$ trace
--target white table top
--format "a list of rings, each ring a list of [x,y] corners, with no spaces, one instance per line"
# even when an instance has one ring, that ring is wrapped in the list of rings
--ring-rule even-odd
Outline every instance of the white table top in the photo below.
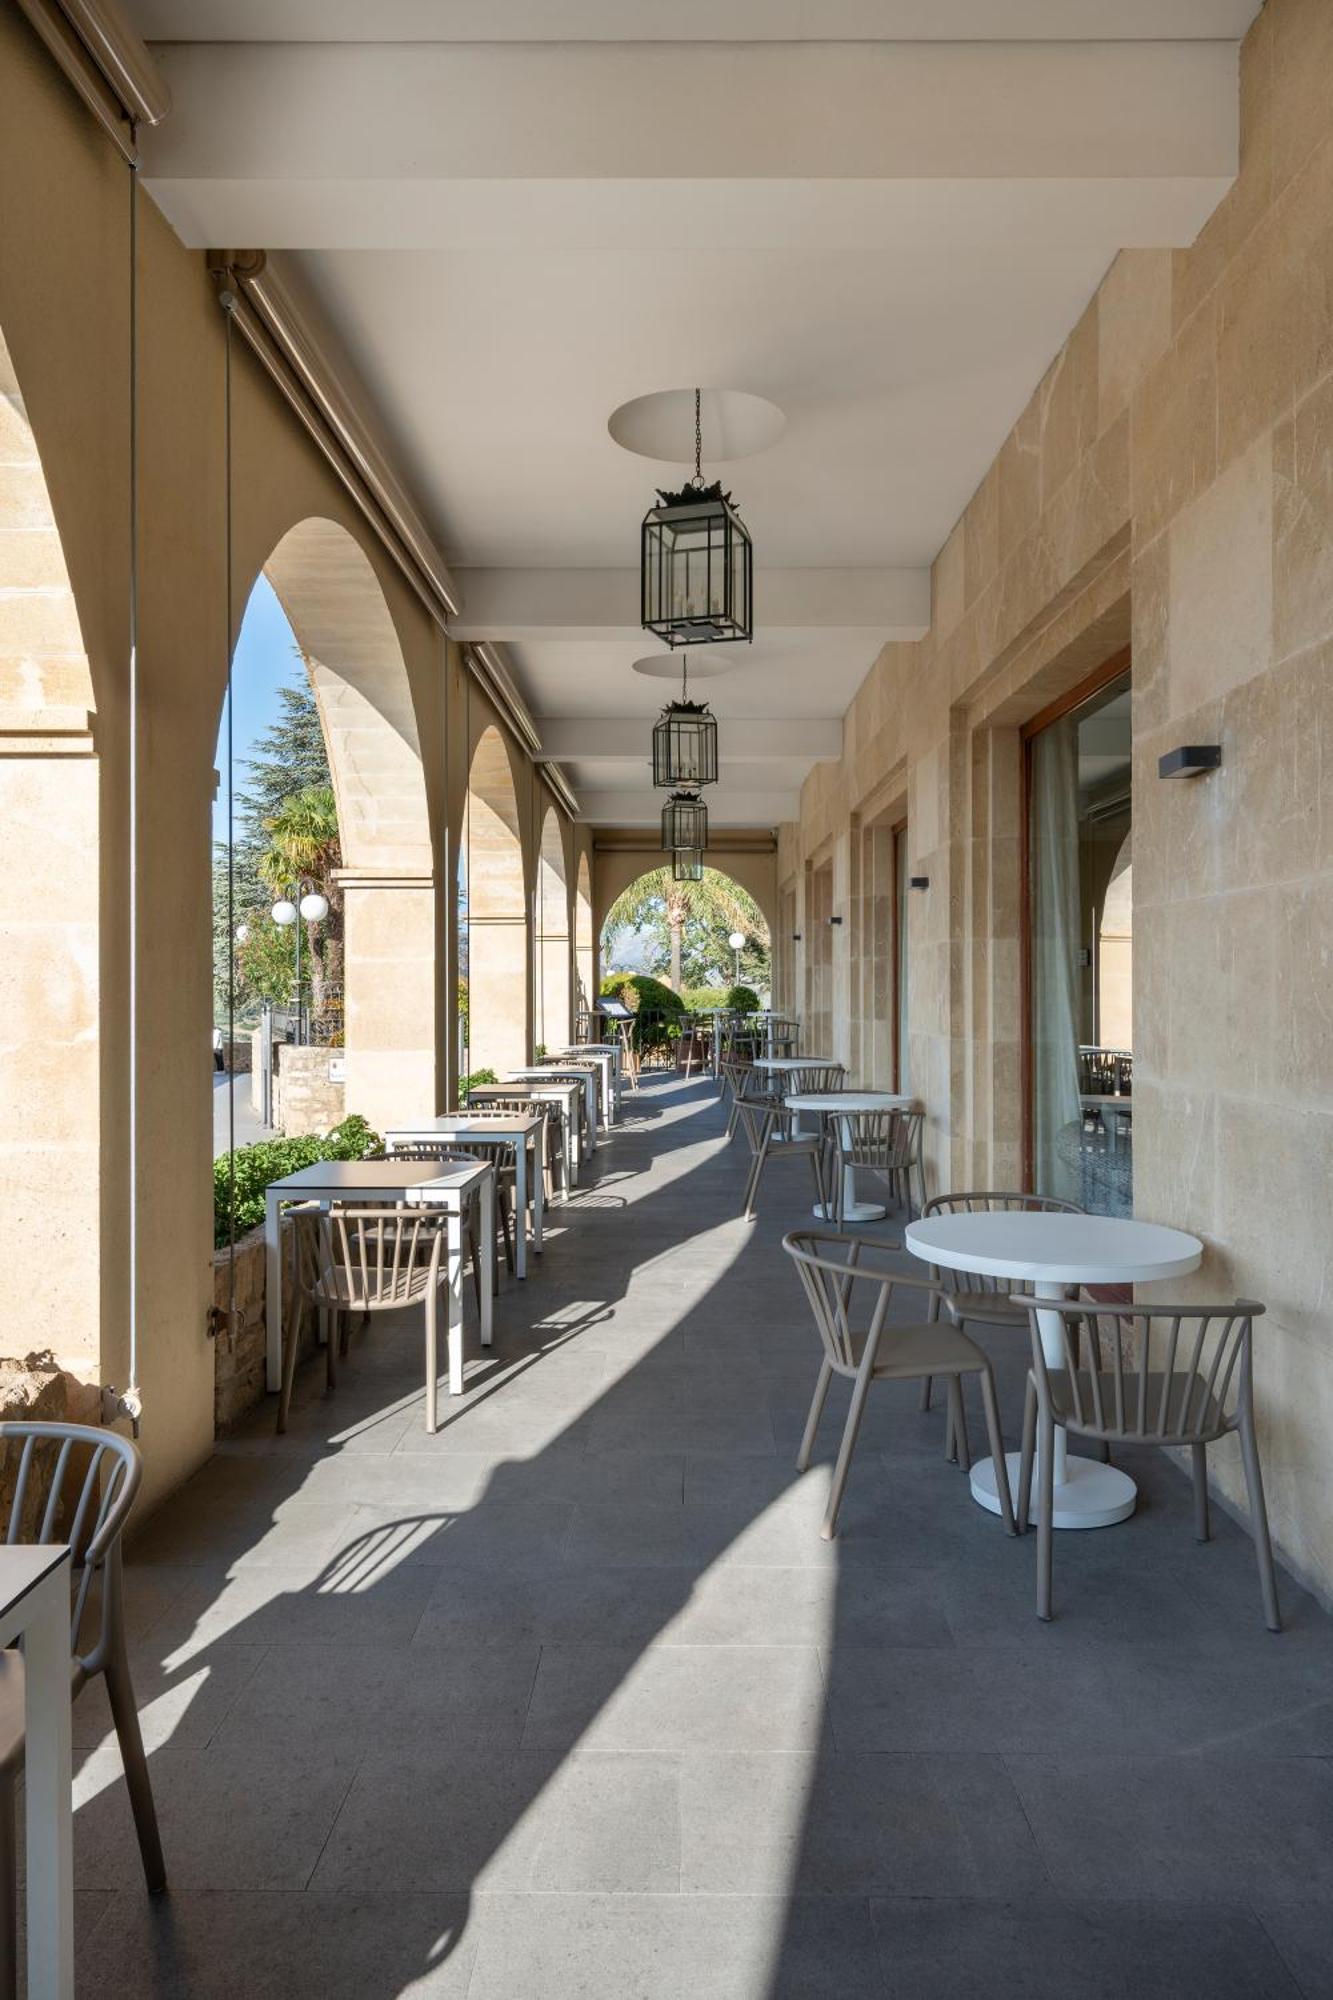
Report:
[[[481,1102],[495,1096],[532,1095],[542,1092],[583,1093],[586,1083],[586,1073],[581,1071],[576,1077],[565,1078],[546,1068],[510,1072],[506,1081],[495,1084],[474,1085],[469,1095]]]
[[[840,1059],[807,1056],[797,1057],[756,1057],[752,1066],[777,1071],[811,1068],[828,1069],[842,1067]]]
[[[904,1232],[904,1245],[917,1256],[938,1266],[1016,1280],[1074,1284],[1112,1284],[1169,1279],[1196,1270],[1202,1258],[1202,1243],[1191,1234],[1156,1224],[1129,1219],[1041,1211],[937,1215],[910,1223]]]
[[[384,1134],[386,1145],[429,1142],[432,1138],[463,1134],[481,1139],[486,1137],[509,1138],[545,1127],[545,1115],[537,1110],[529,1114],[508,1113],[485,1113],[479,1109],[475,1112],[461,1111],[391,1128]]]
[[[467,1186],[480,1175],[490,1175],[494,1170],[490,1162],[443,1170],[432,1162],[403,1162],[391,1158],[360,1161],[333,1161],[314,1163],[268,1185],[268,1192],[294,1196],[324,1193],[382,1191],[387,1194],[400,1188],[437,1188],[441,1193]]]
[[[520,1081],[553,1082],[577,1082],[579,1088],[583,1087],[587,1074],[598,1066],[590,1062],[586,1065],[578,1065],[570,1061],[559,1061],[539,1066],[516,1068],[507,1072],[509,1078]]]
[[[6,1616],[45,1578],[67,1561],[70,1551],[65,1545],[53,1543],[38,1545],[19,1545],[0,1547],[0,1617]]]
[[[876,1091],[839,1091],[795,1093],[786,1096],[785,1101],[788,1108],[801,1111],[840,1113],[872,1112],[906,1108],[916,1101],[910,1096]]]

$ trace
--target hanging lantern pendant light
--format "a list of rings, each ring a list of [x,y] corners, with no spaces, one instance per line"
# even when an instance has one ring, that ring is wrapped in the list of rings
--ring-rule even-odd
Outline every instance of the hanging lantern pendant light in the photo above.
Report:
[[[669,703],[654,726],[652,742],[653,781],[655,787],[702,786],[718,782],[718,725],[707,703],[691,702],[688,697],[688,654],[683,657],[682,696]]]
[[[676,850],[673,854],[672,876],[675,882],[700,882],[703,878],[703,866],[702,853],[697,850]]]
[[[662,809],[661,822],[662,848],[667,851],[692,850],[702,851],[708,847],[708,814],[706,806],[695,792],[678,791],[672,794]]]
[[[751,541],[729,494],[724,493],[720,481],[706,486],[702,473],[701,390],[695,389],[695,472],[680,491],[658,491],[659,504],[648,511],[641,529],[641,614],[643,626],[658,635],[670,647],[753,639],[753,551]]]

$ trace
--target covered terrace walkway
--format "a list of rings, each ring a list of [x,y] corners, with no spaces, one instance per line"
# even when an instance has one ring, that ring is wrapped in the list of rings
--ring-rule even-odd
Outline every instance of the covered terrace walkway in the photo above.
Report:
[[[804,1161],[767,1174],[757,1224],[738,1220],[742,1171],[708,1082],[646,1076],[578,1199],[556,1211],[538,1274],[499,1300],[494,1360],[472,1359],[470,1393],[433,1440],[423,1432],[418,1329],[379,1322],[357,1345],[334,1398],[309,1369],[287,1437],[274,1439],[267,1405],[152,1519],[131,1552],[134,1667],[173,1887],[160,1907],[144,1900],[115,1743],[95,1692],[74,1712],[82,1756],[76,1825],[82,1995],[469,1996],[469,2000],[819,1996],[1283,1996],[1333,1991],[1333,1625],[1285,1578],[1283,1636],[1263,1630],[1249,1542],[1218,1509],[1212,1545],[1193,1544],[1188,1481],[1157,1458],[1134,1464],[1140,1511],[1117,1531],[1061,1538],[1056,1624],[1033,1617],[1033,1541],[1009,1541],[941,1455],[941,1415],[920,1416],[912,1387],[873,1397],[836,1545],[818,1535],[841,1407],[827,1418],[816,1468],[800,1479],[793,1459],[818,1360],[813,1327],[779,1238],[808,1212]],[[1018,1353],[996,1345],[1006,1423],[1022,1403]]]

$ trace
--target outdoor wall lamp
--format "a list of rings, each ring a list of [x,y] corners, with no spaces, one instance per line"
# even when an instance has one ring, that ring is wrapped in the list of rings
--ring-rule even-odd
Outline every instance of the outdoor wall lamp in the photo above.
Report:
[[[1159,757],[1158,768],[1159,778],[1190,778],[1200,776],[1219,767],[1221,763],[1221,745],[1192,745],[1179,747]]]
[[[840,915],[831,915],[827,920],[829,925],[841,926],[844,918]]]
[[[793,933],[791,939],[792,942],[802,942],[802,933]]]
[[[929,876],[922,875],[909,877],[909,887],[914,890],[924,890],[929,888],[930,882]]]

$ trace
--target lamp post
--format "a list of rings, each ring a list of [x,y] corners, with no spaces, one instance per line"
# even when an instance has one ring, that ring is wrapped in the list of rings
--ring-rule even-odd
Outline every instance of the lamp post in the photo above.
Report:
[[[310,882],[303,880],[292,884],[287,892],[274,903],[271,913],[274,922],[283,928],[293,927],[295,937],[296,1045],[304,1046],[304,1007],[301,983],[301,942],[302,922],[319,923],[329,914],[328,899]]]
[[[733,952],[734,961],[733,970],[733,986],[740,986],[740,955],[747,941],[745,935],[735,930],[729,935],[728,944]]]

